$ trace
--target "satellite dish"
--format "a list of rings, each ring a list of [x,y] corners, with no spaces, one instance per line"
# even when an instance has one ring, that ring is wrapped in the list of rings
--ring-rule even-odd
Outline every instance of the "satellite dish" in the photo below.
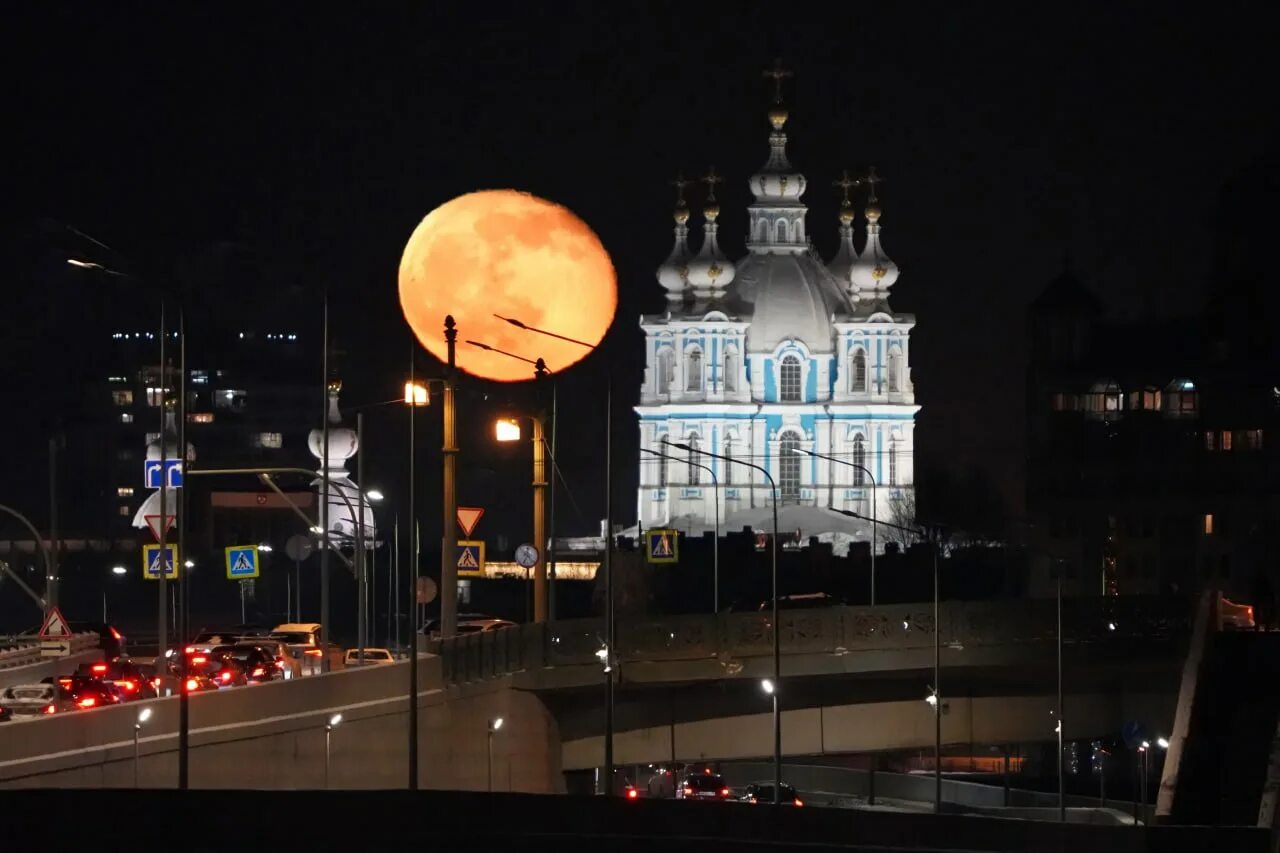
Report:
[[[313,540],[307,535],[297,534],[290,537],[287,541],[285,546],[285,550],[288,557],[296,562],[300,562],[305,560],[315,551],[315,545]]]

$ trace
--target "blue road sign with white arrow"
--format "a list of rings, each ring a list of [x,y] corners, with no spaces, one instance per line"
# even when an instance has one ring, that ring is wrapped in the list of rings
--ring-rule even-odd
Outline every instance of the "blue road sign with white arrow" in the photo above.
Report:
[[[181,488],[183,484],[183,478],[182,459],[164,459],[164,478],[167,482],[167,487],[171,489]],[[162,484],[161,471],[161,460],[147,460],[144,464],[144,488],[160,489]]]

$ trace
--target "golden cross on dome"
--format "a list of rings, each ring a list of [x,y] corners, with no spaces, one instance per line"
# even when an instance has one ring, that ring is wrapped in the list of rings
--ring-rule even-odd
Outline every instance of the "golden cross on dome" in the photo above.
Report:
[[[841,178],[833,183],[834,186],[843,190],[842,206],[846,207],[851,206],[850,196],[850,189],[861,185],[863,179],[854,179],[849,176],[847,169],[842,170]]]
[[[776,58],[772,69],[765,70],[762,76],[773,79],[775,86],[775,90],[774,103],[782,104],[782,80],[792,76],[792,72],[783,68],[781,58]]]
[[[724,181],[724,178],[717,174],[713,164],[707,174],[699,179],[708,185],[708,193],[707,202],[715,202],[715,185]]]
[[[684,178],[682,172],[678,172],[675,180],[671,182],[677,191],[677,207],[685,207],[686,205],[684,194],[685,187],[692,183]]]
[[[878,176],[875,166],[870,166],[867,176],[861,181],[869,185],[870,191],[869,202],[877,202],[876,185],[885,179]]]

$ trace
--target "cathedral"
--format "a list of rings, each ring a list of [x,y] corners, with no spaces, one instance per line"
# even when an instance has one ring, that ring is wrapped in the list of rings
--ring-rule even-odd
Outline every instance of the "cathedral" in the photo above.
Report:
[[[640,528],[673,527],[695,534],[714,529],[770,531],[775,489],[781,532],[833,542],[842,553],[850,541],[870,541],[870,523],[832,510],[899,522],[912,506],[915,405],[908,344],[915,316],[893,311],[888,298],[900,271],[883,247],[874,168],[864,179],[836,181],[843,192],[837,253],[826,262],[810,244],[804,195],[808,181],[787,159],[787,112],[781,97],[781,71],[768,72],[778,88],[769,115],[768,159],[748,181],[754,200],[749,206],[745,256],[731,260],[719,246],[715,186],[722,179],[710,173],[700,246],[690,245],[690,213],[678,180],[673,249],[656,274],[666,294],[665,312],[641,317],[646,349],[646,370],[638,407],[641,449],[638,508]],[[865,235],[860,252],[855,245],[856,217],[849,190],[866,187]]]

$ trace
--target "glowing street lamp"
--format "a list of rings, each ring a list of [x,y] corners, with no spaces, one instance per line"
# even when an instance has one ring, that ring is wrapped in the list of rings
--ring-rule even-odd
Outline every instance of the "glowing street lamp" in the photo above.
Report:
[[[493,743],[495,734],[502,728],[504,721],[503,717],[498,717],[489,720],[487,734],[487,766],[488,770],[487,775],[487,789],[491,794],[493,790]]]
[[[521,436],[521,430],[519,422],[516,418],[500,418],[495,423],[495,439],[499,442],[514,442],[520,440]]]
[[[133,736],[134,754],[134,786],[136,789],[139,785],[140,742],[140,732],[143,725],[149,720],[152,715],[152,708],[148,706],[140,710],[135,721]]]
[[[330,752],[332,732],[343,722],[343,717],[342,713],[334,713],[329,719],[325,727],[325,788],[329,789],[330,771]]]
[[[117,565],[112,567],[112,572],[114,575],[121,576],[127,574],[127,568],[121,565]]]
[[[427,384],[413,381],[406,381],[404,384],[404,403],[409,406],[427,406],[430,402],[429,390]]]
[[[367,499],[371,502],[379,502],[384,500],[384,495],[379,489],[371,489],[366,492]]]

